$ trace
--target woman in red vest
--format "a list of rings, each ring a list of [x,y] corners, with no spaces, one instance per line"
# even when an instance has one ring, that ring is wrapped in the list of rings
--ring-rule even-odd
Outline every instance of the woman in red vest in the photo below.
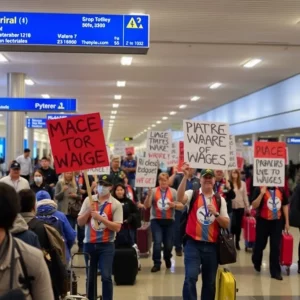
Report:
[[[173,235],[174,229],[173,229],[175,217],[175,209],[183,209],[183,205],[177,201],[177,193],[175,189],[169,187],[169,175],[166,173],[161,173],[158,177],[159,186],[149,190],[144,204],[146,208],[151,207],[151,227],[153,239],[153,257],[154,265],[150,272],[156,272],[160,271],[161,265],[161,248],[162,242],[164,247],[164,258],[167,270],[171,268],[171,262],[173,243]]]
[[[283,218],[285,221],[285,230],[289,231],[288,199],[285,194],[283,189],[276,187],[257,187],[253,193],[253,198],[252,207],[257,210],[256,239],[252,260],[254,267],[257,272],[261,272],[261,267],[263,255],[263,251],[267,244],[269,236],[270,238],[270,253],[269,266],[271,277],[277,280],[282,280],[280,262],[280,246],[283,224]]]

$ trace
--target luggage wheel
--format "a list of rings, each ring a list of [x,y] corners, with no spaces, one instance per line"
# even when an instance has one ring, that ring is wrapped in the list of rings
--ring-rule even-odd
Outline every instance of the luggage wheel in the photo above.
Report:
[[[287,266],[286,268],[287,276],[291,275],[290,274],[290,266]]]

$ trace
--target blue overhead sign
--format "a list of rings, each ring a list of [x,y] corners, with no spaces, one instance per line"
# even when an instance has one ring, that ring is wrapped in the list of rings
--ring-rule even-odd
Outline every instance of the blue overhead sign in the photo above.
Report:
[[[296,137],[287,137],[286,139],[286,143],[289,144],[300,144],[300,136]]]
[[[0,50],[13,51],[20,50],[27,51],[68,52],[121,53],[146,54],[149,47],[149,39],[150,19],[149,15],[115,15],[93,14],[76,14],[54,13],[38,13],[16,12],[0,12]]]
[[[65,118],[69,117],[78,116],[78,114],[47,114],[47,120],[51,120]],[[103,119],[101,119],[101,124],[103,128],[104,123]]]
[[[46,123],[47,119],[45,118],[27,118],[26,120],[26,124],[27,128],[39,128],[39,129],[43,128],[47,128]]]
[[[57,112],[61,111],[76,112],[77,107],[76,103],[76,99],[48,99],[40,98],[42,99],[36,98],[0,98],[0,111],[52,111]]]
[[[252,146],[252,140],[244,140],[243,142],[243,146]]]

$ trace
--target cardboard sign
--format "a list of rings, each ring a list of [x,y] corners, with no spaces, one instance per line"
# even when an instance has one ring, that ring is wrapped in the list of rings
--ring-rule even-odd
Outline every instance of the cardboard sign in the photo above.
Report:
[[[118,156],[122,156],[126,155],[126,144],[123,142],[116,142],[114,145],[114,149],[113,151],[114,155]]]
[[[227,170],[229,161],[229,125],[225,123],[199,122],[184,120],[183,124],[184,132],[184,159],[192,168],[209,169],[214,169]]]
[[[255,142],[254,149],[254,159],[253,186],[262,186],[273,187],[271,186],[283,187],[285,183],[285,170],[286,150],[286,146],[284,142]]]
[[[133,156],[135,153],[135,148],[133,147],[126,147],[125,152],[126,150],[126,154],[127,156],[130,152]]]
[[[169,158],[167,162],[167,167],[170,167],[177,166],[179,161],[179,143],[177,142],[172,142],[172,145],[171,154],[169,154]]]
[[[59,173],[70,171],[84,170],[97,167],[109,166],[108,155],[100,120],[100,114],[97,113],[82,115],[69,118],[56,119],[47,121],[47,125],[55,166],[56,172]]]
[[[171,132],[169,131],[149,131],[147,135],[147,157],[149,158],[153,158],[157,159],[161,162],[163,162],[167,163],[169,156],[170,153],[171,155],[172,139]]]
[[[184,143],[185,142],[181,141],[179,143],[179,158],[178,167],[177,165],[178,172],[181,172],[182,171],[181,168],[184,163]]]
[[[237,167],[239,170],[243,170],[244,169],[244,165],[245,161],[243,157],[239,156],[237,156]]]
[[[87,169],[87,174],[90,175],[105,175],[110,174],[110,167],[108,166],[106,167],[93,168],[88,170]]]
[[[229,138],[229,157],[228,170],[233,170],[238,169],[237,153],[236,148],[235,137],[232,135],[230,135]]]
[[[136,177],[135,182],[135,186],[138,187],[146,187],[150,188],[155,187],[156,183],[158,169],[159,165],[159,161],[157,159],[153,159],[140,157],[137,160]]]

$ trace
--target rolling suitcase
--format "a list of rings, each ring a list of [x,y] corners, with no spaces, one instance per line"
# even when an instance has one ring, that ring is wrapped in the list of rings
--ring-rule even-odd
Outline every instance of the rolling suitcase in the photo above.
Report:
[[[216,284],[216,291],[215,300],[236,300],[237,287],[236,286],[236,281],[233,275],[228,269],[224,268],[219,268],[217,273]]]
[[[280,263],[282,266],[286,266],[287,275],[290,275],[290,266],[292,265],[293,259],[293,237],[291,234],[287,233],[283,233],[282,236],[280,254]]]
[[[140,252],[140,256],[149,256],[150,252],[151,245],[152,243],[152,239],[150,223],[144,223],[137,231],[137,242],[138,248]]]
[[[243,232],[245,243],[245,250],[248,251],[248,249],[253,248],[256,238],[256,219],[253,217],[246,217],[244,220],[244,225]]]
[[[118,285],[134,285],[138,271],[138,259],[136,250],[132,247],[130,248],[124,248],[116,249],[115,252],[114,260],[113,265],[113,272],[115,283]]]

